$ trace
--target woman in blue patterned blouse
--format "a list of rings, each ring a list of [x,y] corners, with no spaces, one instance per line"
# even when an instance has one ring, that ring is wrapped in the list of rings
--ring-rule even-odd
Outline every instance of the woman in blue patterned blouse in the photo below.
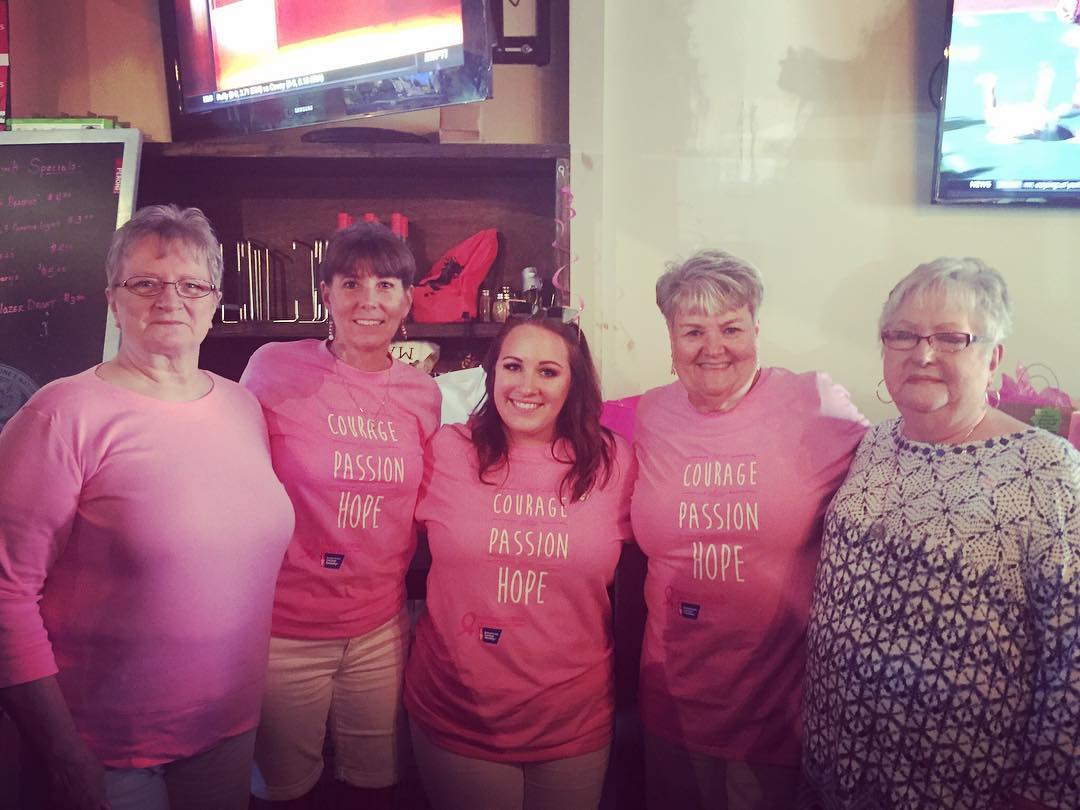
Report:
[[[877,426],[864,437],[845,482],[829,508],[813,599],[804,708],[803,807],[907,809],[1080,808],[1080,454],[1061,438],[1023,424],[988,406],[987,394],[1012,319],[1003,277],[977,259],[940,259],[916,268],[891,291],[880,318],[885,384],[901,415]]]

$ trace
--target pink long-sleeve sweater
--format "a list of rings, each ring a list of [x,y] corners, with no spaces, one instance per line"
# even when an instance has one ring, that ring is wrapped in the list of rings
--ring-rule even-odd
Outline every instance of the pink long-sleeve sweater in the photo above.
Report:
[[[266,663],[274,582],[293,526],[292,507],[272,469],[264,423],[257,400],[233,382],[215,376],[212,392],[193,402],[162,402],[107,383],[90,370],[43,387],[10,421],[0,435],[0,688],[56,675],[80,735],[107,767],[146,767],[188,756],[256,726]]]

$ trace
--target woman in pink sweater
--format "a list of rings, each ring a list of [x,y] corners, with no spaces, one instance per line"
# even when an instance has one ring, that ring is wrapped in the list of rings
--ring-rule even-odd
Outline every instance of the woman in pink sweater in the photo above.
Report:
[[[587,346],[575,328],[553,320],[535,319],[510,326],[494,343],[485,360],[486,398],[468,425],[443,426],[429,445],[417,518],[426,525],[432,554],[426,613],[421,617],[407,670],[405,698],[418,765],[431,802],[438,810],[574,810],[597,807],[608,759],[613,709],[611,609],[607,593],[623,544],[629,537],[629,500],[635,467],[627,444],[599,425],[602,398]]]
[[[218,243],[201,211],[153,205],[140,211],[115,234],[106,262],[108,305],[123,337],[116,357],[82,373],[50,383],[34,395],[0,433],[0,703],[13,715],[34,761],[26,781],[50,792],[55,806],[66,808],[150,808],[239,810],[246,807],[248,775],[265,669],[274,581],[293,523],[292,508],[272,469],[263,418],[256,399],[235,383],[198,369],[199,349],[220,296],[221,261]],[[26,807],[51,806],[43,795],[25,799]]]

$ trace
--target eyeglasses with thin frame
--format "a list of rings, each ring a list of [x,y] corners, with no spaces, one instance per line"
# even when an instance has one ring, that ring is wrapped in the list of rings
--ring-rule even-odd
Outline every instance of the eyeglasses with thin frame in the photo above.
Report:
[[[943,332],[926,335],[921,335],[905,330],[882,330],[880,337],[884,346],[889,349],[903,351],[913,350],[924,339],[932,350],[945,353],[955,353],[963,350],[973,343],[982,342],[988,342],[989,338],[962,332]]]
[[[113,286],[124,288],[136,295],[143,297],[153,297],[161,295],[167,285],[172,285],[181,297],[195,299],[206,297],[218,289],[215,285],[199,278],[182,278],[176,281],[164,281],[155,277],[147,276],[132,276]]]

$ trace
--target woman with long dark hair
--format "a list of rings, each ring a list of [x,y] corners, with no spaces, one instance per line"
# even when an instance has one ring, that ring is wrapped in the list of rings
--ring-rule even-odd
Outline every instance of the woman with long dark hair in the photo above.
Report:
[[[562,809],[597,807],[611,743],[613,707],[611,610],[608,593],[623,542],[630,538],[629,501],[634,475],[634,460],[626,443],[599,424],[602,396],[586,342],[573,325],[536,318],[508,325],[485,357],[486,397],[468,424],[444,426],[429,443],[416,519],[426,524],[432,557],[425,614],[421,617],[406,674],[405,700],[421,775],[435,808]]]

